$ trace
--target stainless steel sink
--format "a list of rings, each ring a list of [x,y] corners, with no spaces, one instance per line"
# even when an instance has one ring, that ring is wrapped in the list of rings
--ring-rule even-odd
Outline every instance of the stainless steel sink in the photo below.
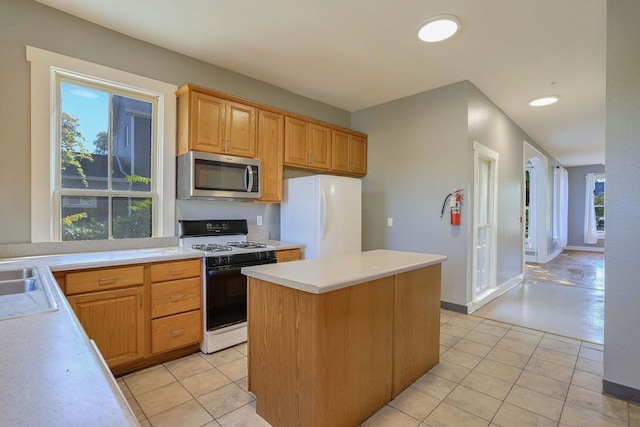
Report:
[[[8,270],[0,271],[0,282],[19,279],[24,279],[31,278],[35,277],[34,268],[21,268],[23,269]]]
[[[0,280],[0,296],[6,295],[17,294],[35,291],[37,288],[37,284],[35,278],[20,278],[22,279],[8,280]]]
[[[8,319],[46,313],[57,310],[57,305],[51,294],[48,285],[44,282],[37,269],[33,267],[31,268],[19,268],[4,270],[0,270],[0,320]]]

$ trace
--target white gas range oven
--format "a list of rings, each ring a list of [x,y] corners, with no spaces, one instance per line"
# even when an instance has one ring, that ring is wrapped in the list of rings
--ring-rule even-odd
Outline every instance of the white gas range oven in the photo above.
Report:
[[[272,263],[276,263],[275,248],[258,243],[247,242],[246,237],[248,230],[247,220],[181,220],[179,224],[180,230],[179,246],[203,250],[203,298],[204,338],[200,348],[203,353],[211,353],[247,341],[247,279],[240,271],[242,267]]]

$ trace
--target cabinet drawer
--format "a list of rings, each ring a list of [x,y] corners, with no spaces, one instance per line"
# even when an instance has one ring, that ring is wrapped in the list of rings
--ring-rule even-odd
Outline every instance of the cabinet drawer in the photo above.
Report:
[[[66,292],[67,295],[105,290],[143,284],[144,280],[144,267],[141,265],[127,267],[109,268],[97,270],[83,271],[75,272],[66,274],[65,280]]]
[[[278,263],[292,261],[300,260],[301,257],[299,249],[290,249],[286,250],[282,250],[276,251],[276,255],[277,261]]]
[[[189,312],[152,320],[152,353],[158,353],[175,349],[191,344],[200,342],[202,337],[202,326],[200,310],[197,310]]]
[[[174,280],[191,277],[201,276],[201,259],[195,259],[193,260],[180,261],[163,263],[156,263],[151,265],[151,282],[156,282]]]
[[[156,318],[201,308],[201,296],[202,282],[200,277],[191,278],[173,281],[156,283],[151,283],[151,310],[152,318]]]

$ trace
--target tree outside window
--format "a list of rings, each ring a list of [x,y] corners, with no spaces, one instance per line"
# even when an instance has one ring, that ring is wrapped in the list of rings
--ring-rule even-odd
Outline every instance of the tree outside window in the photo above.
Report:
[[[60,103],[60,158],[57,191],[60,203],[61,240],[84,240],[152,237],[153,188],[152,184],[153,116],[153,101],[117,93],[110,89],[61,79],[59,83]]]

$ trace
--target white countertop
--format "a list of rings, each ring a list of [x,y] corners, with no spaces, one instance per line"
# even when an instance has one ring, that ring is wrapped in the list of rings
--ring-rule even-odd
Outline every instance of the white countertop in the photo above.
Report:
[[[447,257],[443,255],[383,250],[375,250],[359,253],[275,264],[271,264],[242,268],[242,273],[248,276],[307,292],[319,294],[361,283],[417,269],[445,261]]]
[[[179,247],[40,256],[0,260],[0,270],[29,267],[36,267],[41,280],[51,293],[58,307],[58,311],[0,320],[0,417],[2,425],[10,425],[119,426],[135,426],[139,425],[110,372],[86,335],[53,277],[50,271],[102,267],[118,265],[202,257],[203,252]]]

